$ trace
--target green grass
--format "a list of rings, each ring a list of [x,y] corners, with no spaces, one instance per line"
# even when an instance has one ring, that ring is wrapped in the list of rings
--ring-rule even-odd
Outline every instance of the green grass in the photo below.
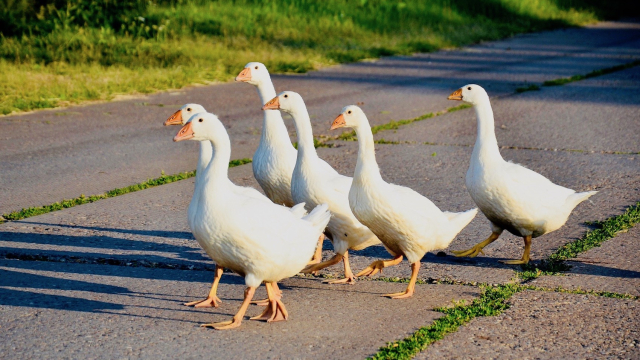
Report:
[[[595,247],[599,247],[604,242],[616,236],[618,233],[626,231],[636,225],[640,220],[640,201],[634,205],[627,208],[623,214],[611,217],[603,221],[587,223],[596,227],[596,229],[588,231],[583,237],[573,242],[568,243],[554,252],[548,259],[552,261],[563,261],[571,258],[575,258],[578,254],[585,252]]]
[[[314,143],[314,148],[331,148],[335,145],[329,143],[325,143],[326,139],[318,139],[314,137],[313,139]],[[296,149],[298,149],[298,142],[292,142],[293,147]]]
[[[198,84],[231,80],[248,61],[262,61],[274,72],[300,73],[328,65],[389,55],[431,51],[502,38],[518,33],[581,25],[628,12],[624,4],[614,6],[601,0],[540,0],[523,2],[519,0],[431,0],[411,1],[383,0],[270,0],[228,0],[206,1],[194,0],[138,2],[128,8],[123,7],[110,18],[105,18],[117,2],[102,0],[87,2],[71,0],[68,8],[62,0],[38,0],[37,3],[56,3],[57,8],[30,8],[31,1],[0,0],[0,84],[0,114],[73,104],[89,100],[109,100],[119,95],[146,93]]]
[[[379,349],[377,353],[369,359],[410,359],[423,350],[430,344],[443,338],[446,334],[454,332],[461,326],[467,323],[473,319],[480,316],[495,316],[500,314],[509,307],[506,301],[514,294],[524,289],[520,285],[508,284],[494,287],[484,287],[481,296],[468,305],[463,303],[457,303],[451,308],[439,308],[434,310],[444,313],[444,316],[434,321],[431,325],[421,328],[410,336],[402,340],[390,343],[386,346]]]
[[[628,294],[624,294],[606,291],[600,291],[576,289],[571,290],[560,287],[552,288],[548,288],[540,287],[529,285],[521,285],[522,288],[528,290],[564,293],[582,295],[591,295],[595,296],[622,299],[639,300],[640,297],[634,295]]]
[[[373,134],[376,134],[381,131],[392,130],[397,130],[401,126],[409,124],[438,116],[445,114],[472,107],[472,104],[461,104],[461,105],[449,108],[445,110],[437,112],[432,112],[410,119],[399,120],[397,121],[393,120],[387,123],[381,125],[373,126],[371,129]],[[344,132],[337,137],[335,138],[339,140],[350,141],[356,141],[357,139],[355,131]]]
[[[497,316],[509,308],[508,300],[515,294],[525,290],[544,291],[575,294],[580,294],[622,299],[638,300],[639,296],[602,291],[594,291],[577,289],[570,290],[559,287],[552,289],[516,284],[507,284],[495,286],[489,286],[485,284],[480,285],[483,290],[480,297],[473,300],[471,304],[462,303],[455,303],[453,307],[434,309],[446,315],[434,321],[431,325],[420,328],[410,336],[399,341],[389,343],[370,358],[375,360],[390,359],[411,359],[431,344],[442,339],[448,334],[457,331],[459,327],[465,325],[476,317]],[[408,282],[408,279],[384,278],[391,282]]]
[[[531,84],[531,85],[524,87],[519,87],[515,89],[516,93],[521,93],[529,91],[536,91],[540,90],[540,86],[539,86],[535,84]]]
[[[519,278],[525,281],[531,280],[543,275],[556,275],[571,268],[564,261],[577,257],[581,253],[583,253],[595,247],[599,247],[602,243],[615,237],[618,233],[626,231],[636,225],[640,220],[640,201],[634,205],[627,208],[623,214],[613,216],[603,221],[587,223],[596,227],[595,229],[587,231],[581,238],[566,244],[558,249],[547,258],[536,264],[532,263],[522,266],[522,271],[517,274]]]
[[[395,145],[400,144],[402,143],[398,141],[385,140],[387,139],[382,138],[378,140],[373,141],[375,142],[373,143],[380,144],[391,144]]]
[[[640,65],[640,60],[636,60],[628,63],[592,71],[586,74],[580,75],[575,75],[568,78],[562,78],[550,80],[543,82],[542,86],[560,86],[569,83],[583,80],[604,75],[623,70],[634,67]],[[539,85],[533,84],[525,87],[520,87],[516,88],[515,93],[521,93],[529,91],[537,91],[541,89]]]
[[[83,195],[73,199],[67,199],[48,205],[36,207],[32,207],[9,213],[3,214],[0,223],[6,221],[12,221],[19,220],[60,210],[105,199],[162,185],[190,178],[195,176],[196,170],[187,172],[170,175],[163,174],[159,177],[154,179],[149,179],[143,182],[125,187],[111,190],[102,194],[87,196]],[[231,160],[228,167],[234,167],[243,165],[251,162],[251,159],[245,158],[246,159]]]
[[[608,74],[626,69],[640,65],[640,60],[636,60],[625,64],[623,64],[593,71],[583,75],[575,75],[568,78],[562,78],[558,79],[550,80],[543,82],[543,86],[558,86],[577,81],[579,81]]]

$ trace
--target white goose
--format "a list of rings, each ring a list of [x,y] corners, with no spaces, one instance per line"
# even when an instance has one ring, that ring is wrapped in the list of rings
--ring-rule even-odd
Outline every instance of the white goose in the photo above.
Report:
[[[295,205],[291,194],[291,179],[297,157],[297,151],[293,146],[280,112],[276,110],[265,110],[263,116],[263,125],[260,142],[253,156],[252,165],[254,176],[268,198],[277,204],[283,204],[290,207]],[[249,62],[235,79],[255,86],[257,90],[262,105],[277,95],[268,71],[265,65],[259,62]],[[322,244],[325,236],[321,236],[311,263],[320,263],[322,255]]]
[[[327,163],[318,157],[314,144],[311,124],[308,112],[301,96],[295,92],[285,91],[263,106],[263,110],[274,109],[279,109],[288,113],[293,117],[298,139],[298,154],[295,168],[292,177],[292,194],[294,202],[305,202],[308,209],[323,203],[328,204],[332,214],[328,227],[336,254],[332,259],[306,268],[303,272],[313,272],[338,263],[343,259],[344,265],[345,278],[328,282],[331,283],[355,283],[355,277],[350,268],[348,257],[348,249],[359,250],[380,243],[379,239],[365,226],[358,221],[349,208],[348,194],[353,179],[340,174]]]
[[[194,194],[188,208],[188,223],[193,232],[195,224],[196,214],[198,206],[200,186],[204,171],[211,160],[213,153],[211,142],[207,140],[200,142],[200,147],[195,179]],[[164,123],[165,126],[174,125],[184,125],[193,114],[206,113],[204,107],[198,104],[191,103],[185,105],[168,118]],[[221,277],[223,273],[223,267],[216,265],[214,279],[211,289],[206,299],[185,303],[186,306],[203,307],[218,307],[221,301],[217,296],[217,288]],[[231,182],[230,188],[237,193],[256,198],[258,200],[270,202],[270,200],[254,188],[237,186]],[[302,204],[297,205],[289,210],[300,218],[307,213]],[[263,300],[254,302],[260,305],[266,305],[266,301]],[[275,291],[279,292],[278,284],[273,284]]]
[[[596,193],[596,191],[577,193],[573,190],[555,184],[543,176],[520,165],[505,161],[500,154],[495,134],[493,113],[488,95],[482,87],[470,83],[457,90],[447,98],[451,100],[460,100],[473,104],[476,112],[478,133],[471,157],[470,165],[466,175],[466,186],[472,198],[491,223],[492,233],[487,239],[464,251],[453,251],[458,256],[476,257],[486,246],[497,239],[505,229],[514,234],[523,237],[525,245],[523,256],[518,260],[501,261],[507,264],[527,264],[530,259],[531,239],[558,229],[564,225],[573,209],[580,203]]]
[[[293,146],[280,112],[276,110],[266,110],[263,115],[263,127],[260,141],[252,160],[254,176],[268,197],[276,204],[283,204],[290,207],[294,205],[291,193],[291,176],[296,163],[297,151]],[[263,63],[251,62],[246,65],[236,78],[236,81],[241,81],[256,86],[262,105],[277,95],[268,71]]]
[[[286,320],[288,315],[279,295],[274,290],[271,284],[284,278],[293,276],[304,268],[315,249],[317,239],[328,223],[330,216],[327,205],[318,206],[309,214],[302,219],[285,207],[264,201],[235,190],[233,184],[228,177],[228,167],[231,149],[228,135],[223,125],[215,115],[208,113],[195,114],[188,123],[174,136],[174,141],[191,140],[211,142],[214,155],[200,179],[200,189],[195,195],[199,197],[195,214],[193,233],[198,242],[218,265],[230,269],[244,277],[247,287],[242,305],[231,321],[201,325],[218,329],[226,329],[239,327],[257,287],[264,281],[267,289],[269,304],[262,314],[251,319],[274,321]]]
[[[394,259],[389,261],[375,261],[357,276],[374,275],[385,267],[398,264],[405,255],[411,266],[412,274],[410,283],[404,292],[382,295],[397,299],[411,297],[413,294],[422,257],[429,251],[447,248],[456,235],[477,215],[477,208],[461,213],[443,212],[427,198],[409,188],[385,182],[382,178],[376,161],[373,135],[367,117],[358,106],[353,105],[343,108],[342,112],[333,122],[331,128],[352,127],[356,132],[359,148],[354,178],[349,193],[350,208],[357,219],[371,230],[382,242]]]

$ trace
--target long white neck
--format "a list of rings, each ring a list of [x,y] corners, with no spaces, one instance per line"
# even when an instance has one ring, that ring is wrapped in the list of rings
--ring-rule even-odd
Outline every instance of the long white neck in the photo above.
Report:
[[[272,99],[276,96],[276,92],[273,84],[270,79],[267,81],[261,81],[256,87],[260,98],[263,105],[267,102]],[[275,110],[268,110],[274,112],[279,113],[279,111]]]
[[[377,162],[375,156],[375,148],[373,135],[368,121],[360,124],[354,128],[357,136],[359,149],[358,151],[357,162],[354,177],[354,181],[361,181],[382,180]]]
[[[212,158],[212,152],[213,154],[212,146],[210,141],[200,141],[199,159],[197,164],[195,184],[196,189],[201,182],[206,168]]]
[[[194,191],[193,196],[188,208],[188,223],[193,232],[195,228],[196,215],[198,211],[198,207],[203,186],[203,179],[205,178],[206,170],[213,156],[213,149],[210,141],[200,141],[200,146],[198,162],[196,172]]]
[[[314,145],[312,128],[309,115],[305,105],[303,103],[290,113],[294,120],[298,141],[298,159],[306,157],[318,157]]]
[[[279,143],[288,144],[293,148],[288,132],[279,110],[265,110],[263,116],[263,128],[261,136],[261,144],[274,143]],[[257,90],[263,105],[276,96],[276,94],[274,86],[270,79],[265,80],[267,81],[263,81],[257,86]]]
[[[495,129],[493,113],[488,97],[486,100],[474,105],[477,118],[477,139],[472,154],[472,158],[480,161],[484,164],[499,162],[504,162],[504,161],[500,153],[495,133]]]
[[[231,152],[231,147],[229,137],[220,135],[216,141],[210,141],[212,149],[212,156],[211,160],[204,170],[202,180],[209,188],[209,185],[216,187],[218,191],[221,190],[221,184],[225,184],[229,182],[228,177],[228,171]]]

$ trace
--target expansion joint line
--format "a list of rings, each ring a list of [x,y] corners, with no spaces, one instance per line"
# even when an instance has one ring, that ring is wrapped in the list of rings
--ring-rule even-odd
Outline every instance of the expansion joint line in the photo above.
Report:
[[[504,97],[513,96],[524,92],[540,90],[542,86],[559,86],[574,82],[604,75],[634,67],[640,65],[640,58],[628,63],[601,69],[592,71],[586,74],[580,75],[576,75],[566,78],[562,78],[544,81],[541,85],[531,84],[525,87],[518,87],[513,94],[499,97]],[[471,104],[462,104],[462,105],[450,108],[437,112],[431,112],[412,119],[394,120],[384,124],[371,127],[374,135],[381,131],[396,130],[403,126],[419,121],[443,115],[448,113],[470,108]],[[640,154],[640,152],[631,152],[601,151],[597,152],[574,149],[556,149],[540,148],[518,147],[503,147],[501,148],[553,151],[558,151],[626,155],[631,155]],[[349,131],[336,136],[319,139],[314,139],[314,142],[323,143],[333,140],[356,141],[356,136],[355,131]],[[403,144],[403,141],[390,141],[383,139],[375,141],[381,144]],[[470,146],[472,145],[453,144],[423,143],[427,145],[458,146]]]
[[[149,179],[143,182],[125,187],[113,189],[102,194],[92,195],[87,197],[83,194],[76,198],[63,200],[52,204],[36,207],[24,208],[21,210],[3,214],[0,217],[0,224],[9,221],[15,221],[72,207],[122,195],[182,180],[195,177],[197,171],[193,170],[188,172],[179,173],[171,175],[165,175],[163,171],[160,177],[153,179]],[[230,160],[229,167],[232,168],[253,162],[249,158]]]

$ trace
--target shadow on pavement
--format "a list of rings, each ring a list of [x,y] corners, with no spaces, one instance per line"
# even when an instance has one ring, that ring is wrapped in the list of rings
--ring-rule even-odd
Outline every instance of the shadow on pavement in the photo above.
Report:
[[[123,305],[60,295],[53,295],[37,292],[18,290],[14,288],[48,289],[71,291],[84,291],[93,293],[112,294],[126,294],[130,291],[123,287],[107,285],[75,280],[63,279],[46,276],[0,269],[0,305],[19,306],[91,312],[108,309],[115,310],[124,309]]]

